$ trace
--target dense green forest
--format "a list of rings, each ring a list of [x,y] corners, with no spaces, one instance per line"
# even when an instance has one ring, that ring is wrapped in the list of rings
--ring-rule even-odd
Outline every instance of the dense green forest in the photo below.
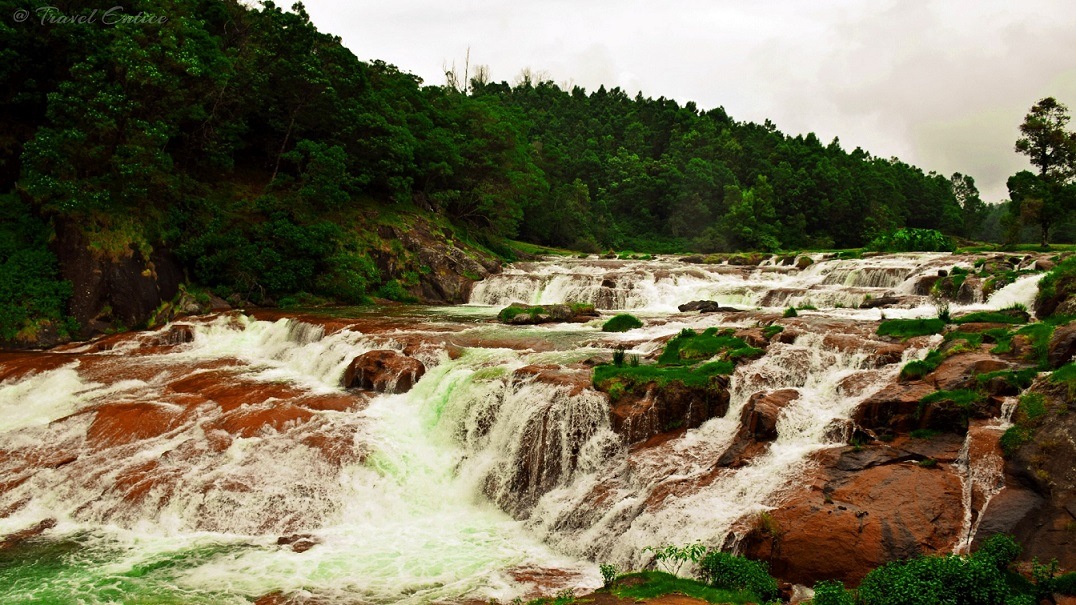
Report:
[[[318,32],[300,4],[287,11],[269,2],[253,8],[231,0],[121,1],[122,13],[165,16],[162,22],[71,22],[63,16],[92,14],[91,4],[2,1],[0,28],[0,236],[0,338],[9,339],[35,317],[59,321],[70,289],[58,280],[55,238],[60,225],[72,226],[97,254],[119,256],[165,250],[179,259],[189,280],[220,292],[241,292],[251,300],[307,292],[345,302],[358,302],[396,277],[379,272],[367,253],[377,238],[370,217],[404,210],[435,217],[461,238],[507,255],[505,238],[591,251],[609,248],[666,251],[855,247],[886,231],[909,225],[974,238],[993,223],[969,176],[946,177],[809,136],[785,136],[774,125],[737,122],[721,108],[706,110],[664,98],[630,97],[621,89],[563,90],[550,82],[525,80],[514,86],[476,79],[463,85],[432,85],[381,61],[361,61],[335,37]],[[19,8],[27,12],[24,22],[9,19]]]

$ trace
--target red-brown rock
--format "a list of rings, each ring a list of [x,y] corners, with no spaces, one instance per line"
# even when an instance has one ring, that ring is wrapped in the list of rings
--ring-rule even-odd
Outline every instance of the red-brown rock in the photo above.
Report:
[[[392,393],[403,393],[409,391],[412,387],[424,374],[426,369],[422,362],[391,350],[377,350],[368,352],[354,359],[346,370],[343,379],[343,385],[347,388],[357,388]]]
[[[992,355],[985,353],[972,352],[959,354],[946,358],[936,370],[924,378],[924,382],[934,385],[939,390],[955,390],[969,388],[974,388],[974,383],[977,375],[1011,368],[1010,364]]]
[[[789,582],[808,584],[825,579],[837,579],[855,585],[872,569],[887,562],[921,555],[949,552],[959,538],[963,520],[961,483],[955,475],[940,469],[928,469],[911,462],[879,464],[854,473],[822,470],[814,479],[804,478],[804,487],[770,514],[772,520],[768,530],[755,529],[742,544],[746,556],[768,560],[773,574]]]

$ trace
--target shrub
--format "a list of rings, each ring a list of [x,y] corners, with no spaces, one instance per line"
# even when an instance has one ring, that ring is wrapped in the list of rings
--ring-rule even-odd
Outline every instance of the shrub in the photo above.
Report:
[[[603,324],[602,329],[605,332],[623,332],[642,327],[643,323],[635,317],[629,314],[618,314]]]
[[[1006,569],[1020,555],[1022,548],[1020,544],[1016,542],[1014,538],[1005,534],[995,534],[983,542],[979,549],[974,553],[974,557],[980,560],[991,562],[1000,570]]]
[[[869,249],[877,251],[900,252],[923,251],[947,252],[955,250],[955,245],[952,239],[933,229],[903,228],[892,232],[882,234],[878,236],[867,245]]]
[[[813,605],[855,605],[855,601],[852,594],[846,590],[842,582],[834,580],[817,582],[814,587],[814,597],[812,601]]]
[[[626,354],[623,346],[618,346],[614,351],[612,359],[614,366],[619,368],[623,366],[624,364]]]
[[[798,314],[795,308],[790,306],[785,311],[782,316],[785,318],[794,318],[798,316]]]
[[[660,548],[654,547],[648,547],[643,550],[654,552],[654,562],[663,567],[675,577],[684,564],[688,562],[698,562],[705,552],[705,547],[698,542],[679,547],[672,545],[668,545]]]
[[[960,603],[968,605],[995,605],[1003,603],[1009,592],[1003,572],[989,560],[951,555],[936,557],[925,557],[889,563],[875,569],[866,576],[860,585],[858,591],[859,601],[865,605],[933,605],[952,602],[952,595],[960,595]]]
[[[777,581],[769,575],[766,563],[751,560],[719,551],[710,551],[700,561],[700,579],[716,587],[737,590],[749,590],[765,602],[776,597],[778,593]]]
[[[603,587],[607,587],[611,586],[615,579],[618,571],[616,566],[611,564],[601,564],[599,569],[603,579]]]
[[[1053,584],[1053,588],[1056,593],[1064,595],[1076,595],[1076,572],[1068,572],[1055,578]]]

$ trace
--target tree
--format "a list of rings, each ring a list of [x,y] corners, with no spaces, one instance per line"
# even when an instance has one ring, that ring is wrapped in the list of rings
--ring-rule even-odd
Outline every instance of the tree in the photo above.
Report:
[[[1022,137],[1015,143],[1015,151],[1028,155],[1032,164],[1039,168],[1041,179],[1048,181],[1064,182],[1071,179],[1076,168],[1076,133],[1066,131],[1065,128],[1070,119],[1067,107],[1050,96],[1041,100],[1033,106],[1020,127]]]
[[[1031,163],[1039,169],[1039,175],[1024,171],[1010,178],[1008,182],[1013,212],[1026,224],[1037,224],[1041,231],[1041,246],[1048,247],[1050,228],[1072,210],[1074,194],[1072,181],[1076,171],[1076,133],[1065,131],[1070,118],[1067,107],[1050,97],[1041,100],[1033,106],[1020,127],[1023,136],[1015,143],[1015,151],[1028,155]]]

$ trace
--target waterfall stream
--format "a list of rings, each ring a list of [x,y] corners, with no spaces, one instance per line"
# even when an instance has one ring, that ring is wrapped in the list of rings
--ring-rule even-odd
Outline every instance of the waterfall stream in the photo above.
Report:
[[[261,318],[234,313],[189,321],[191,341],[163,345],[167,329],[0,360],[0,466],[0,537],[43,527],[40,536],[0,545],[0,602],[58,602],[246,603],[272,593],[315,598],[318,603],[416,603],[515,598],[601,585],[596,563],[614,562],[625,569],[647,564],[645,547],[701,541],[716,546],[734,543],[746,522],[777,504],[819,451],[846,443],[848,420],[862,399],[893,381],[903,361],[926,354],[925,346],[909,346],[900,360],[880,361],[870,324],[881,312],[857,307],[869,297],[901,296],[887,317],[926,317],[936,312],[928,297],[913,295],[916,280],[965,261],[938,253],[817,262],[803,270],[771,260],[758,267],[577,259],[520,263],[476,286],[469,306],[453,308],[409,307]],[[644,447],[624,442],[610,424],[607,397],[590,386],[590,364],[619,344],[644,357],[656,355],[667,338],[685,328],[755,326],[759,318],[677,313],[676,306],[700,298],[761,313],[810,303],[793,339],[772,343],[764,358],[739,365],[731,379],[728,413]],[[606,311],[632,309],[647,326],[625,334],[601,333],[601,322],[507,327],[492,320],[499,306],[512,302],[591,302]],[[742,411],[754,394],[790,388],[797,395],[778,417],[777,438],[740,466],[726,469],[714,463],[736,438]],[[353,358],[385,348],[422,361],[426,373],[408,393],[372,393],[343,389],[341,379]],[[995,308],[1032,299],[1039,276],[1032,274],[963,309]],[[962,463],[967,500],[996,478],[965,458]],[[834,329],[849,331],[849,343],[827,338]]]

